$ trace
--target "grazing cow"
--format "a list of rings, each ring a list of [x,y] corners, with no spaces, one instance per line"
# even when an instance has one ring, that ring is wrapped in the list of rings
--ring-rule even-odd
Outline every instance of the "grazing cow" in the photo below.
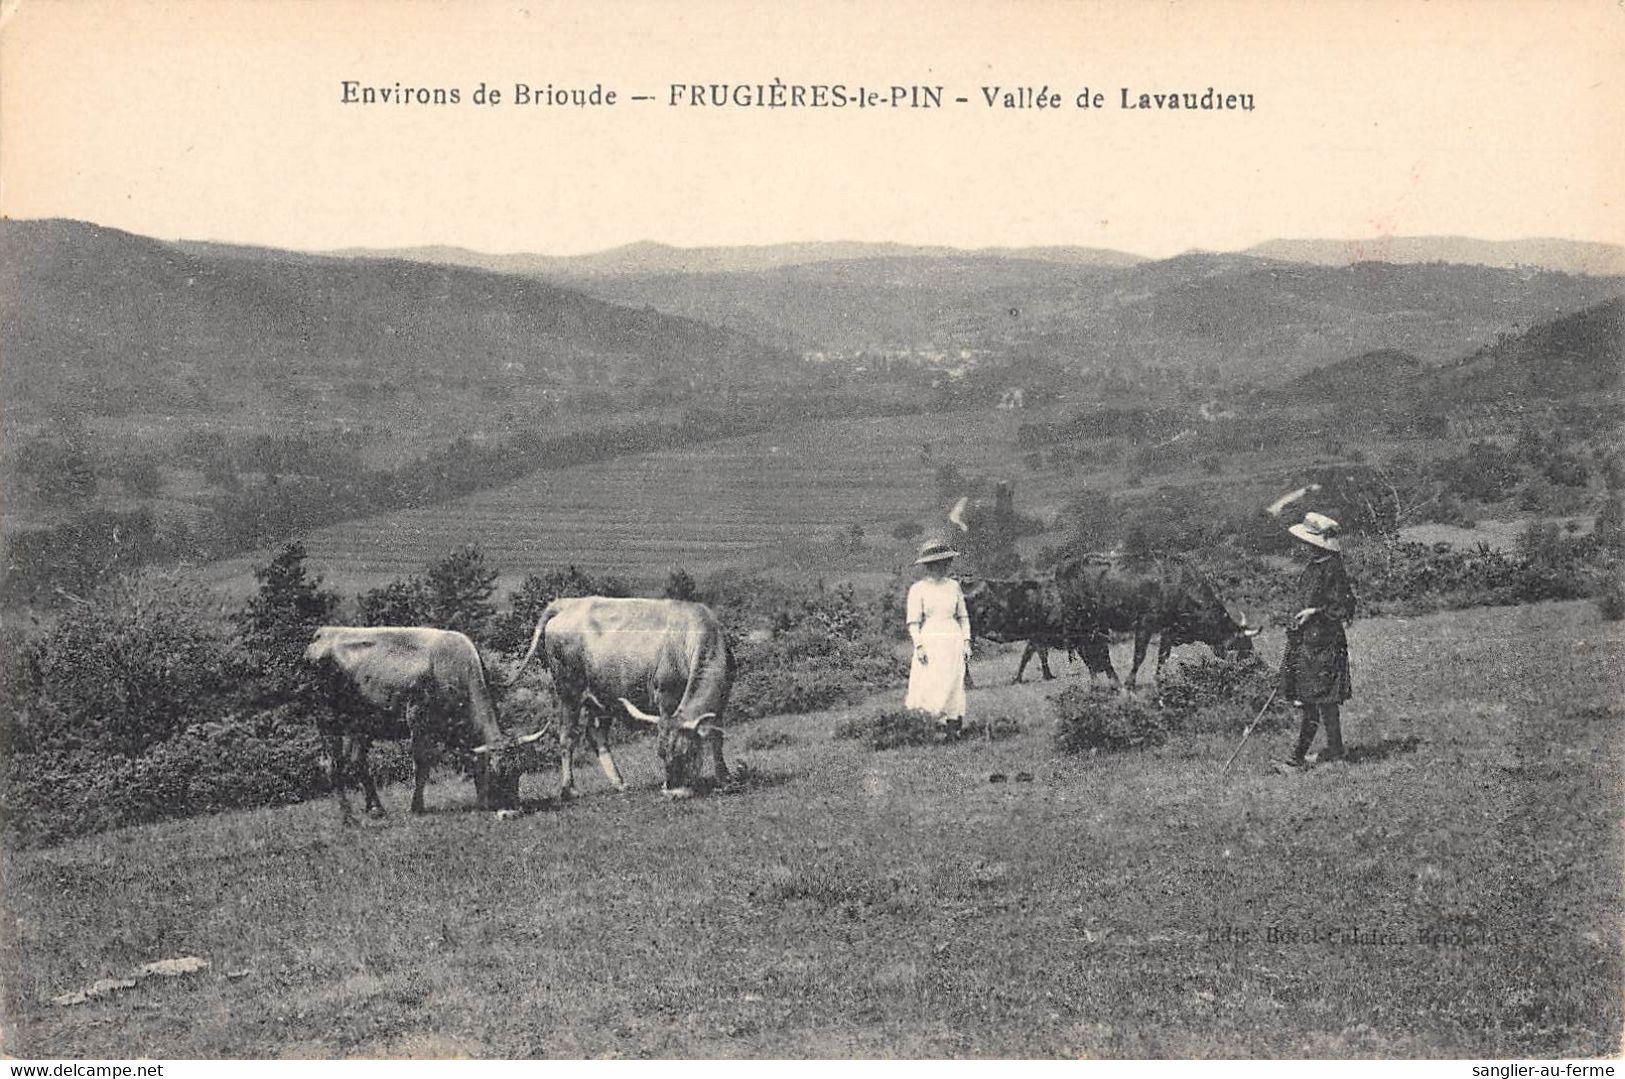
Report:
[[[416,781],[410,810],[416,814],[424,813],[424,791],[431,762],[433,740],[476,750],[474,773],[479,809],[511,808],[517,801],[518,770],[505,753],[493,764],[487,750],[507,744],[474,642],[461,633],[421,627],[324,627],[318,629],[303,656],[322,676],[330,703],[317,724],[332,757],[332,776],[345,821],[354,821],[346,792],[349,779],[358,777],[365,793],[366,810],[382,816],[384,810],[366,760],[374,738],[411,739]]]
[[[602,771],[615,789],[624,790],[624,783],[612,757],[607,736],[614,703],[618,700],[628,718],[656,727],[658,753],[665,766],[665,792],[675,797],[688,797],[703,763],[698,759],[702,745],[708,746],[718,784],[730,778],[724,759],[721,721],[734,676],[733,658],[715,614],[703,604],[662,599],[583,597],[555,600],[540,615],[528,649],[513,676],[516,680],[540,646],[561,707],[561,799],[575,797],[572,761],[582,707],[588,710],[590,732]]]
[[[1158,676],[1173,646],[1195,642],[1205,643],[1220,657],[1248,655],[1253,651],[1252,638],[1261,630],[1249,627],[1245,615],[1231,613],[1209,578],[1184,562],[1159,563],[1151,572],[1139,573],[1100,560],[1084,559],[1058,565],[1055,575],[1069,626],[1134,633],[1134,658],[1127,685],[1132,691],[1152,635],[1160,635],[1155,668]]]
[[[1048,663],[1048,649],[1065,648],[1069,655],[1081,654],[1093,676],[1105,672],[1115,685],[1118,680],[1109,660],[1109,635],[1094,627],[1068,624],[1063,597],[1053,578],[1007,580],[981,579],[967,582],[963,590],[974,635],[1003,643],[1027,641],[1013,683],[1020,683],[1031,657],[1038,655],[1044,680],[1055,678]]]

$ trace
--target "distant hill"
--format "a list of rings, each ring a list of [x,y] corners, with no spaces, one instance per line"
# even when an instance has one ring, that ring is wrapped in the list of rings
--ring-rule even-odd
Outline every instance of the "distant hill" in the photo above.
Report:
[[[0,221],[0,345],[4,352],[7,407],[207,411],[258,406],[296,386],[319,398],[350,385],[388,382],[417,396],[436,387],[524,385],[623,393],[630,387],[689,386],[721,378],[766,379],[791,376],[790,358],[734,331],[647,310],[628,310],[542,280],[411,261],[327,258],[256,248],[183,247],[73,220]]]
[[[1576,313],[1530,327],[1527,331],[1503,339],[1438,371],[1431,394],[1460,401],[1482,403],[1515,403],[1533,398],[1588,397],[1621,390],[1625,374],[1625,300],[1616,298]]]
[[[724,325],[789,349],[838,351],[932,349],[1034,355],[1085,367],[1210,367],[1263,382],[1277,382],[1313,367],[1366,352],[1393,348],[1435,364],[1475,351],[1515,325],[1575,310],[1625,291],[1625,280],[1471,266],[1374,264],[1326,267],[1240,255],[1192,254],[1125,267],[1088,266],[991,256],[877,258],[817,263],[756,272],[624,275],[574,279],[573,283],[603,299]]]
[[[1285,387],[1283,396],[1303,403],[1368,407],[1403,403],[1427,374],[1420,361],[1411,354],[1395,350],[1378,350],[1310,370],[1299,376]]]
[[[823,242],[752,246],[680,248],[646,241],[580,256],[551,256],[532,254],[491,254],[457,247],[435,246],[394,249],[341,249],[330,254],[347,257],[389,257],[475,267],[502,272],[566,277],[686,273],[690,274],[760,272],[808,264],[865,260],[990,258],[1038,261],[1064,265],[1124,267],[1144,261],[1143,257],[1115,250],[1068,246],[964,250],[940,246],[915,246],[892,243]]]
[[[1255,245],[1243,253],[1260,257],[1330,266],[1346,266],[1361,262],[1382,262],[1406,264],[1439,262],[1505,268],[1527,267],[1568,273],[1598,275],[1625,275],[1625,245],[1546,238],[1492,241],[1450,236],[1424,237],[1379,237],[1361,240],[1278,239]]]

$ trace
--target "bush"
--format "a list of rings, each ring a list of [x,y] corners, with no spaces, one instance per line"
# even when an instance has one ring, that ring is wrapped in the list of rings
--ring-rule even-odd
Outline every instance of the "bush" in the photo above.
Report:
[[[991,740],[999,740],[1019,734],[1023,729],[1023,724],[1016,716],[1000,713],[978,714],[967,718],[963,725],[962,736],[967,739],[977,739],[988,738],[991,729]]]
[[[1625,620],[1625,578],[1617,573],[1609,575],[1604,584],[1602,590],[1596,598],[1595,603],[1602,618],[1606,621],[1618,621]]]
[[[1056,717],[1055,744],[1061,752],[1074,754],[1100,750],[1144,749],[1162,744],[1170,733],[1164,712],[1136,698],[1121,696],[1115,692],[1077,685],[1069,687],[1050,699],[1050,706]]]
[[[1200,661],[1182,663],[1166,671],[1158,686],[1158,704],[1170,729],[1181,731],[1239,733],[1269,704],[1270,711],[1260,722],[1260,729],[1274,729],[1283,717],[1290,717],[1290,703],[1271,696],[1278,682],[1277,672],[1255,654],[1233,661],[1205,655]]]
[[[1476,441],[1457,457],[1441,458],[1434,462],[1434,474],[1456,495],[1488,503],[1499,502],[1507,496],[1519,481],[1521,474],[1516,456],[1490,441]]]
[[[7,748],[24,753],[38,747],[83,748],[132,757],[190,725],[218,714],[220,703],[244,676],[243,655],[232,644],[225,621],[216,615],[217,601],[202,589],[166,576],[121,581],[71,608],[55,625],[25,647],[23,700],[8,702],[27,711],[27,719],[16,732],[22,743]]]
[[[942,741],[944,726],[937,716],[919,709],[888,709],[872,715],[851,717],[838,724],[834,732],[835,738],[861,741],[878,751],[910,746],[933,744]]]
[[[864,698],[877,691],[899,685],[906,676],[906,667],[896,654],[896,643],[904,631],[901,597],[890,590],[876,597],[862,597],[849,585],[826,587],[820,580],[786,580],[764,576],[723,573],[706,580],[700,598],[716,611],[728,635],[738,670],[729,712],[743,718],[808,712]]]
[[[668,575],[663,591],[664,598],[682,601],[693,601],[698,599],[699,591],[693,576],[683,567],[674,565]]]

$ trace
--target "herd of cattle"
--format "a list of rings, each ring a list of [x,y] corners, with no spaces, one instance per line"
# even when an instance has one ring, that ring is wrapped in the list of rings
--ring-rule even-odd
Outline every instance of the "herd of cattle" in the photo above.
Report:
[[[541,613],[525,655],[507,681],[511,686],[539,652],[560,706],[560,799],[575,797],[572,763],[584,719],[605,778],[618,790],[625,787],[609,746],[609,726],[616,715],[654,728],[668,795],[687,797],[702,777],[707,752],[718,784],[728,782],[721,723],[735,672],[734,659],[718,617],[703,604],[665,599],[583,597],[555,600]],[[471,639],[455,631],[423,627],[325,627],[318,629],[304,656],[319,672],[326,698],[318,721],[332,761],[333,782],[345,820],[353,819],[345,788],[359,779],[369,812],[384,812],[367,761],[373,739],[410,739],[416,772],[412,812],[423,813],[423,792],[438,742],[473,749],[477,803],[482,810],[516,806],[521,752],[546,731],[516,736],[504,728],[480,657]],[[1015,680],[1036,653],[1046,678],[1051,678],[1047,651],[1059,647],[1082,655],[1092,674],[1104,674],[1119,683],[1108,652],[1111,632],[1133,634],[1134,657],[1127,684],[1132,689],[1152,636],[1159,635],[1157,671],[1175,645],[1201,641],[1222,657],[1247,654],[1258,631],[1227,607],[1210,580],[1184,563],[1136,573],[1104,560],[1081,558],[1042,578],[968,581],[964,591],[974,634],[998,642],[1027,642]]]

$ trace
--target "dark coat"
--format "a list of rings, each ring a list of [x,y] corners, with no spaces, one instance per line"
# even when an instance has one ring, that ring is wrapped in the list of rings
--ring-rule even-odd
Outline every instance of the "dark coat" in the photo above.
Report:
[[[1354,618],[1356,601],[1340,554],[1326,553],[1315,558],[1304,568],[1299,581],[1296,610],[1318,608],[1301,629],[1289,632],[1281,670],[1280,692],[1286,699],[1303,703],[1338,704],[1352,697],[1348,647],[1343,625]]]

